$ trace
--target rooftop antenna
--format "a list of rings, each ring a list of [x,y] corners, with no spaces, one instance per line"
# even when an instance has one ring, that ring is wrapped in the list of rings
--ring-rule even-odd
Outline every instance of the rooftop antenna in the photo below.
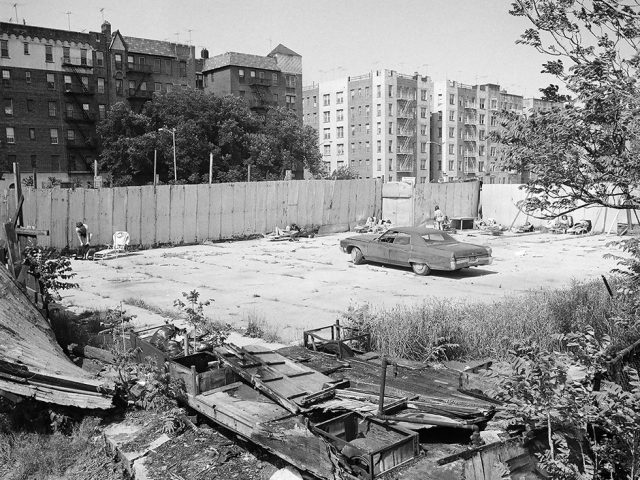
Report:
[[[63,12],[67,15],[68,21],[68,30],[71,30],[70,25],[70,17],[72,13],[71,11],[66,11],[68,12]]]
[[[17,7],[25,5],[26,4],[20,3],[15,2],[11,4],[14,9],[15,15],[15,22],[18,23],[19,23],[19,19]],[[10,21],[11,23],[11,18]]]
[[[103,24],[105,20],[104,16],[104,12],[105,8],[103,7],[99,9],[101,15],[102,21]]]
[[[190,47],[192,43],[192,35],[191,35],[194,30],[192,29],[188,29],[185,31],[187,31],[189,35],[189,38],[188,43]]]

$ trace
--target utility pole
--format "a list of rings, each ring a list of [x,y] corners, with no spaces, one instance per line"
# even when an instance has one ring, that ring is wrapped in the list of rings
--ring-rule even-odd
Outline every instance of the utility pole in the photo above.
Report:
[[[153,180],[154,190],[157,184],[157,149],[154,149],[154,155],[153,174]]]

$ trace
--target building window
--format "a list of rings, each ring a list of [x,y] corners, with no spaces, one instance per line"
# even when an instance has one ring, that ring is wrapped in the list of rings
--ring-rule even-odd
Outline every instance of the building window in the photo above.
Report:
[[[15,142],[15,135],[14,128],[12,127],[6,127],[6,142],[9,144],[14,144]]]
[[[70,75],[64,75],[63,77],[64,87],[65,85],[65,90],[71,90],[72,84],[72,80]]]
[[[45,45],[45,61],[48,62],[53,62],[53,49],[52,45]]]
[[[89,112],[90,108],[89,104],[87,103],[83,103],[82,106],[83,111],[88,112]]]
[[[342,91],[336,93],[336,104],[341,104],[344,102],[343,93]]]
[[[296,86],[296,78],[297,77],[289,75],[291,76],[286,76],[286,87],[293,88],[297,87]]]
[[[492,115],[490,119],[490,126],[496,126],[497,124],[497,117]]]
[[[365,152],[370,153],[371,149],[370,143],[371,142],[367,141],[365,143]]]
[[[276,73],[272,73],[272,83],[275,85],[279,84],[278,83],[278,74]]]
[[[154,73],[160,73],[161,71],[161,63],[162,63],[160,58],[153,58],[153,66],[152,68]]]
[[[344,127],[340,126],[341,127],[337,127],[337,138],[344,138]]]
[[[159,82],[154,82],[154,90],[157,92],[161,92],[162,88],[162,84]]]
[[[365,105],[365,115],[368,116],[370,115],[370,105]]]
[[[455,105],[455,94],[450,94],[449,97],[449,104],[451,105]]]
[[[250,78],[255,78],[256,76],[256,72],[253,70],[251,70],[250,73]]]
[[[497,109],[497,98],[496,100],[495,98],[490,100],[491,104],[491,109],[493,110]]]
[[[330,94],[323,94],[323,106],[329,106],[330,104]]]
[[[422,135],[426,135],[427,133],[427,128],[426,124],[421,124],[420,127],[420,134]]]
[[[427,118],[427,108],[425,107],[421,107],[421,118]]]
[[[381,153],[381,140],[377,140],[377,153]]]
[[[370,89],[367,85],[364,90],[365,98],[368,98],[370,94]]]
[[[455,138],[455,128],[453,127],[449,127],[449,138]]]
[[[259,71],[258,74],[258,76],[260,79],[264,79],[265,78],[265,74],[264,71]]]
[[[187,75],[186,61],[180,61],[179,64],[179,76],[184,77],[188,76]]]
[[[30,53],[30,49],[29,44],[28,42],[24,42],[23,45],[23,54],[25,55],[29,55]]]
[[[32,82],[31,77],[31,73],[30,71],[26,71],[25,74],[25,81],[27,84],[31,84]]]
[[[27,99],[27,111],[29,112],[33,112],[34,110],[34,100],[32,99]]]
[[[122,95],[123,93],[123,80],[119,79],[116,79],[116,94],[118,95]]]
[[[478,148],[478,152],[479,156],[484,156],[485,154],[485,147],[484,145],[480,145]]]
[[[70,47],[63,47],[63,63],[70,63]]]
[[[393,140],[389,140],[388,143],[388,152],[391,153],[393,152]]]
[[[165,59],[163,63],[162,72],[163,73],[170,75],[171,75],[172,71],[172,63],[170,59]]]
[[[337,121],[343,121],[344,117],[344,112],[341,108],[340,110],[337,110]]]
[[[496,155],[496,147],[494,146],[493,145],[490,149],[490,155],[491,157],[495,157]]]
[[[453,144],[449,144],[449,154],[453,155],[454,153],[455,155],[455,145]]]
[[[36,138],[35,128],[29,128],[29,136],[30,140],[35,140]]]
[[[485,116],[484,114],[480,114],[479,117],[478,123],[482,125],[486,124],[485,123]]]
[[[273,96],[273,101],[277,104],[279,100],[279,97],[277,93],[274,93]]]
[[[48,109],[49,117],[55,117],[57,114],[57,106],[55,101],[49,101],[48,104]]]
[[[105,82],[104,78],[97,78],[97,93],[102,94],[106,93],[105,92]]]
[[[426,153],[427,151],[427,143],[425,142],[421,142],[421,153]]]
[[[72,144],[75,142],[75,131],[73,130],[68,130],[67,133],[67,143]]]
[[[114,56],[115,63],[115,67],[117,70],[121,70],[122,68],[122,54],[118,53],[117,52]]]
[[[106,105],[102,104],[100,104],[98,105],[99,117],[101,120],[106,118]]]
[[[146,81],[144,81],[140,83],[140,85],[139,89],[146,92],[147,90],[147,85]]]
[[[422,101],[426,101],[427,99],[427,90],[425,89],[421,89],[421,99]]]
[[[330,128],[324,128],[323,131],[323,140],[330,140],[331,136],[330,135]]]
[[[393,97],[393,87],[394,86],[390,85],[388,87],[388,97],[391,98]]]
[[[49,89],[55,89],[55,75],[52,73],[47,73],[46,76],[47,85]]]
[[[97,51],[96,54],[96,66],[100,67],[104,66],[104,53],[100,51]]]
[[[13,116],[13,102],[11,98],[9,98],[4,100],[5,105],[4,108],[5,115]]]
[[[80,61],[81,65],[86,65],[88,64],[87,59],[87,49],[81,49],[80,52],[81,56],[80,57]]]
[[[394,104],[390,103],[388,105],[389,109],[388,107],[388,113],[389,115],[393,115],[393,105]]]
[[[485,140],[485,130],[481,129],[483,130],[479,130],[479,140],[481,141]]]
[[[317,107],[317,98],[314,94],[313,99],[313,107]]]
[[[344,155],[344,144],[338,144],[337,147],[337,155]]]
[[[323,152],[324,156],[330,156],[331,152],[330,149],[330,145],[324,145]]]
[[[9,40],[0,40],[0,56],[4,58],[9,58],[8,41]]]
[[[50,129],[50,143],[53,144],[58,144],[58,129],[54,128],[52,129]]]
[[[454,112],[453,110],[449,112],[449,121],[455,121],[455,110]]]
[[[485,109],[485,100],[484,98],[480,98],[479,103],[479,108],[481,109]]]
[[[350,94],[352,101],[355,97],[355,89],[351,89],[350,92]]]
[[[73,104],[69,103],[67,103],[66,106],[66,117],[69,118],[73,118],[74,116],[74,108]]]
[[[388,127],[388,132],[389,134],[393,134],[393,122],[389,122]]]
[[[323,112],[323,122],[326,123],[330,122],[330,111],[327,111]]]
[[[88,90],[89,86],[89,78],[86,76],[82,76],[81,79],[82,84],[85,91]]]
[[[377,110],[376,114],[378,118],[379,117],[381,116],[381,104],[377,104]]]
[[[356,146],[354,142],[352,142],[351,145],[351,152],[352,154],[355,153],[356,149]],[[352,159],[352,164],[355,160]]]
[[[368,123],[366,124],[365,125],[365,132],[368,136],[369,135],[371,130],[370,128],[370,124]]]

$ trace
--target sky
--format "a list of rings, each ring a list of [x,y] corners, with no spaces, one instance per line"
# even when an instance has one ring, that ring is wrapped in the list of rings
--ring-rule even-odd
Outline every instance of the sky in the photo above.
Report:
[[[527,26],[526,20],[508,15],[510,0],[159,0],[16,0],[19,22],[24,18],[29,25],[76,30],[99,31],[103,17],[124,35],[192,43],[196,48],[207,47],[211,56],[229,51],[265,55],[280,42],[303,56],[303,81],[305,85],[385,68],[408,74],[427,74],[435,80],[449,79],[469,83],[498,83],[510,92],[527,96],[541,96],[538,89],[554,82],[556,78],[539,73],[546,58],[530,47],[514,43]],[[5,21],[15,17],[14,1],[0,0],[0,20]]]

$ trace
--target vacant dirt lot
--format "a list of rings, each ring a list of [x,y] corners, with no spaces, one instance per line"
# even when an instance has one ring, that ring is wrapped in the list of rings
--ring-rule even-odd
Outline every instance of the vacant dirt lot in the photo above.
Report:
[[[114,307],[121,302],[127,311],[137,315],[137,326],[158,324],[174,310],[173,303],[183,293],[197,288],[203,299],[215,300],[206,310],[209,315],[238,327],[246,326],[250,315],[266,321],[271,331],[285,341],[300,340],[302,329],[330,324],[351,305],[369,303],[374,307],[421,302],[429,296],[476,301],[494,301],[505,295],[541,288],[560,288],[574,280],[584,280],[608,273],[615,263],[602,257],[604,253],[618,251],[605,243],[618,238],[604,235],[581,237],[548,234],[508,235],[496,237],[471,232],[455,236],[461,241],[491,245],[495,259],[493,265],[453,273],[437,272],[427,277],[416,276],[408,269],[367,264],[359,266],[352,265],[348,256],[339,249],[339,240],[350,234],[346,234],[289,242],[271,242],[258,240],[146,250],[123,257],[99,262],[73,261],[80,289],[64,292],[63,302],[77,310]],[[138,301],[138,307],[127,306]]]

